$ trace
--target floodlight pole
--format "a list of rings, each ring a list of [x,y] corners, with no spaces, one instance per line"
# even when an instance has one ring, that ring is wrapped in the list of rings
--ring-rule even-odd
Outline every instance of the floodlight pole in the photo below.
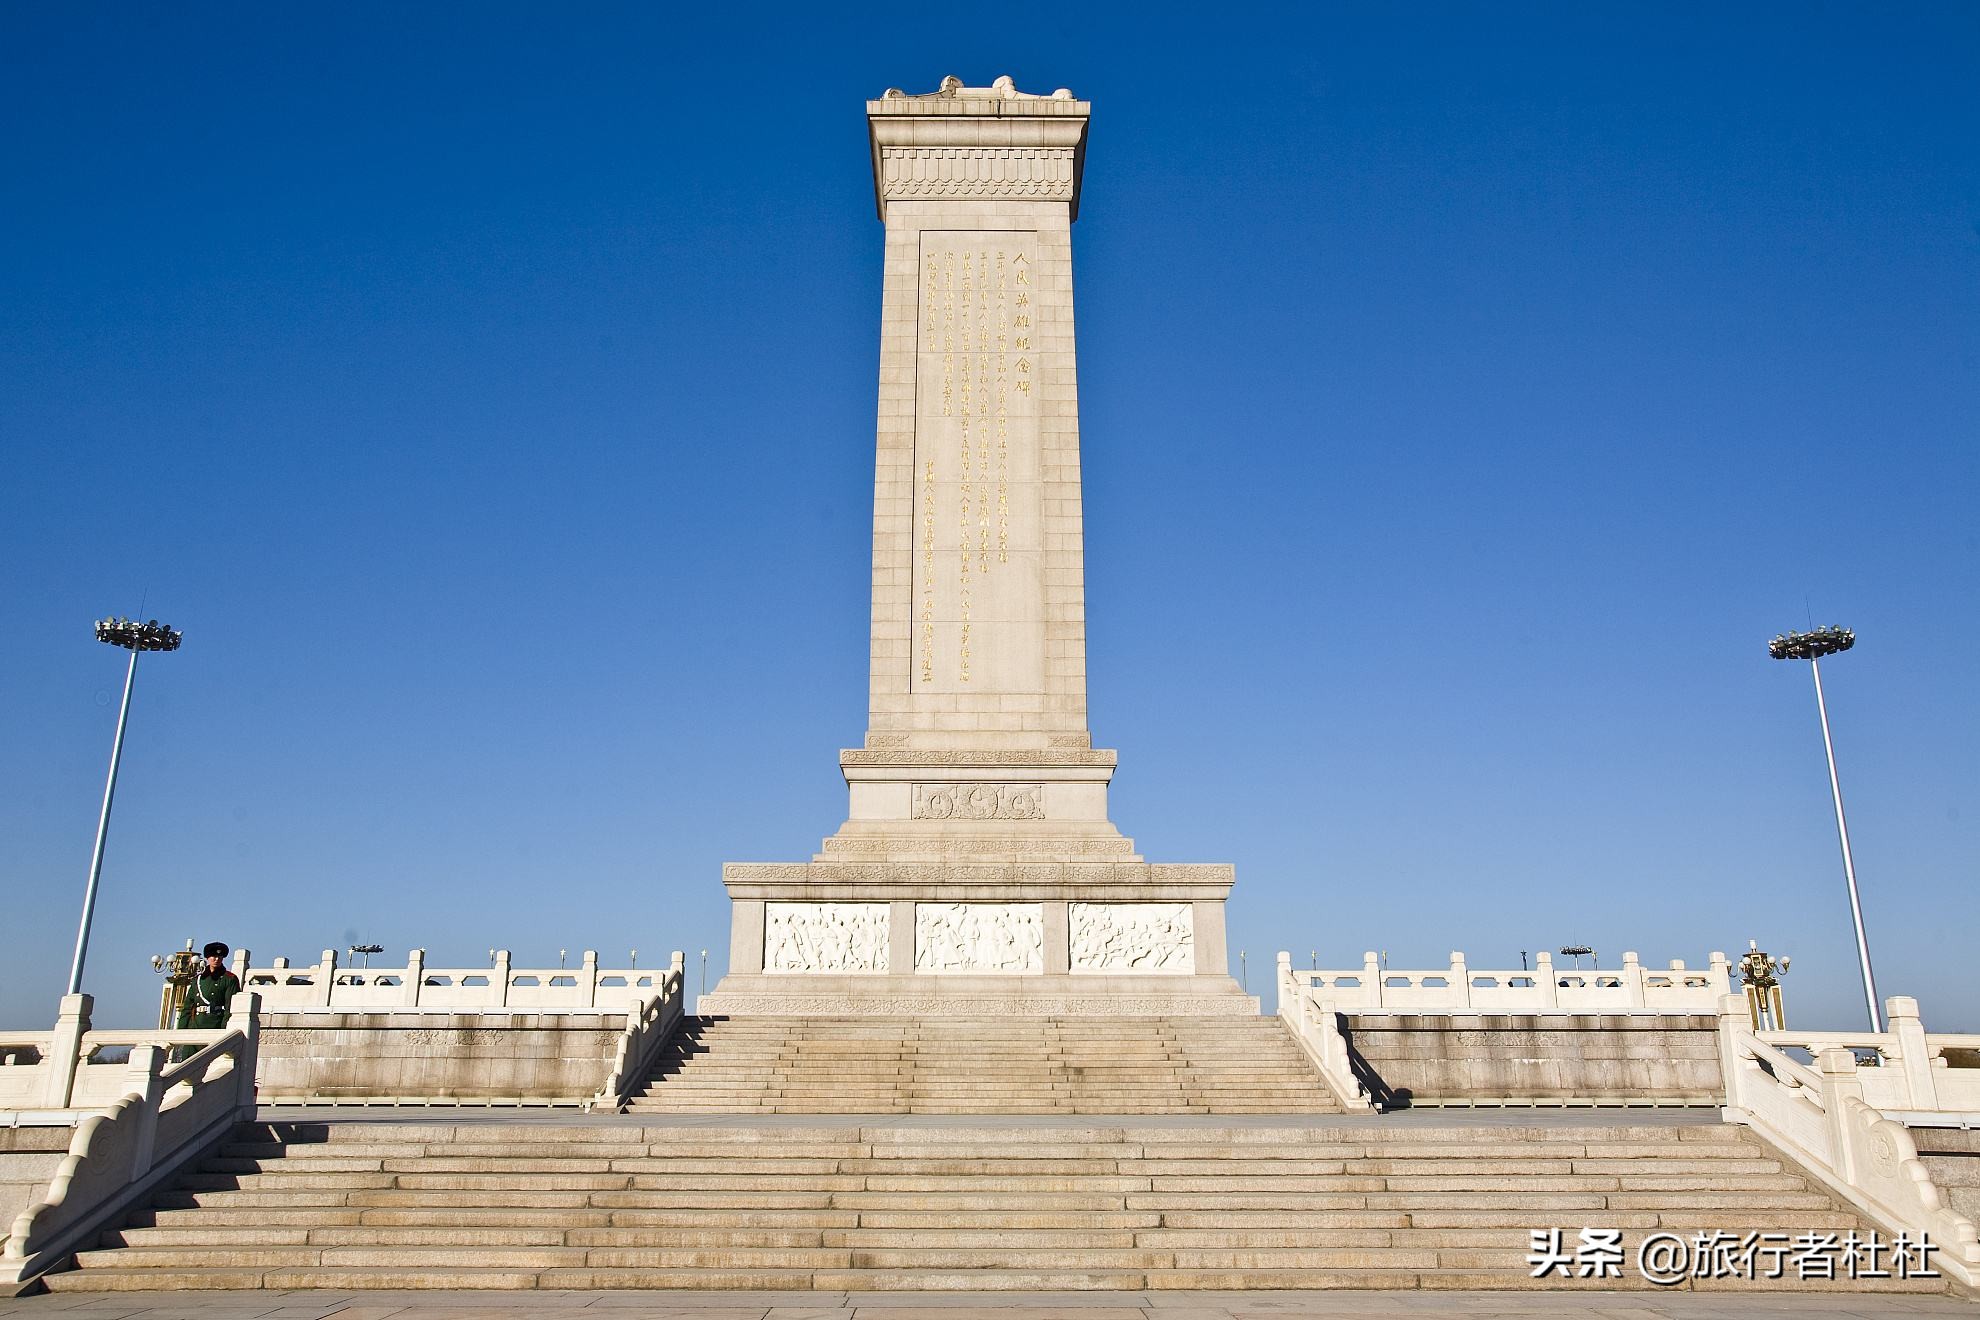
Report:
[[[1819,657],[1810,657],[1823,735],[1841,848],[1871,1030],[1880,1034],[1883,1029],[1850,845],[1819,668]]]
[[[107,836],[107,831],[131,702],[139,648],[132,646],[97,831],[67,994],[80,994],[83,970]]]

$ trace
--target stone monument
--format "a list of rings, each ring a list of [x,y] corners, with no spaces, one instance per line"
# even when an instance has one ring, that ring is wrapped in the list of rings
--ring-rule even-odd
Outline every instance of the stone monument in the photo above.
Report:
[[[872,570],[870,719],[863,746],[839,754],[851,797],[848,818],[810,862],[725,865],[733,912],[729,973],[698,1007],[710,1014],[1255,1014],[1258,1004],[1228,977],[1224,909],[1234,872],[1228,864],[1149,864],[1110,821],[1106,797],[1117,754],[1093,748],[1087,725],[1081,492],[1070,234],[1078,209],[1090,106],[1063,89],[1046,96],[1017,92],[1008,76],[983,89],[949,78],[926,96],[891,90],[867,106],[874,184],[885,244]]]

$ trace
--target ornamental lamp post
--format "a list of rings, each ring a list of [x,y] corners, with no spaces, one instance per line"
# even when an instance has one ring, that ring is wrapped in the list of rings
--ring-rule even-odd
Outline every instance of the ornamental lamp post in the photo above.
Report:
[[[95,637],[101,642],[123,648],[131,652],[96,836],[67,993],[72,995],[80,993],[87,947],[106,842],[108,826],[132,696],[137,658],[142,651],[173,652],[181,647],[182,633],[154,620],[140,623],[120,617],[103,619],[95,624]]]
[[[179,1008],[199,969],[201,956],[193,950],[193,941],[189,937],[184,949],[169,955],[154,955],[151,960],[154,971],[163,974],[166,979],[162,992],[159,1027],[167,1030],[175,1026]]]
[[[1828,768],[1870,1026],[1873,1032],[1882,1032],[1881,1017],[1848,834],[1819,667],[1819,658],[1852,649],[1856,640],[1852,630],[1833,625],[1803,633],[1785,633],[1769,641],[1770,657],[1785,660],[1807,660],[1811,663]]]
[[[1791,957],[1784,954],[1778,958],[1757,948],[1757,941],[1749,940],[1749,950],[1740,960],[1737,966],[1746,994],[1753,1031],[1785,1029],[1784,1005],[1779,980],[1790,969]]]

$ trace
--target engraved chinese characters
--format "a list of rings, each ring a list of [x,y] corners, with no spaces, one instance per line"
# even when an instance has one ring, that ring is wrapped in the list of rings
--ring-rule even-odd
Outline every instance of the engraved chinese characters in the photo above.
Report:
[[[1071,944],[1070,970],[1194,973],[1194,935],[1191,905],[1184,903],[1137,903],[1109,904],[1074,902],[1067,905]]]
[[[1037,693],[1044,686],[1038,400],[1043,374],[1037,346],[1037,237],[1029,231],[931,231],[921,234],[917,339],[913,689],[936,692]]]
[[[766,972],[886,972],[889,967],[889,906],[884,903],[772,903],[765,905],[764,968]]]
[[[920,972],[989,972],[1034,973],[1043,971],[1043,918],[1040,904],[926,903],[916,905],[915,971]]]

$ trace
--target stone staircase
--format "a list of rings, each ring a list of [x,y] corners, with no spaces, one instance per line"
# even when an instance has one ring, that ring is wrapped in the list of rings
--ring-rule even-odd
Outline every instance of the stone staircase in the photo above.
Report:
[[[1233,1123],[1191,1118],[889,1121],[692,1120],[263,1122],[244,1126],[218,1154],[46,1284],[57,1292],[199,1288],[329,1289],[426,1288],[887,1290],[1336,1288],[1573,1290],[1647,1287],[1628,1258],[1621,1278],[1531,1280],[1526,1259],[1530,1228],[1620,1227],[1629,1246],[1651,1229],[1843,1233],[1868,1227],[1741,1129],[1712,1122],[1642,1123],[1558,1115],[1509,1121],[1256,1118]],[[1940,1290],[1931,1280],[1853,1285],[1860,1291]],[[1757,1287],[1850,1287],[1786,1280]]]
[[[1980,1129],[1913,1128],[1911,1134],[1919,1151],[1922,1162],[1956,1214],[1980,1223]]]
[[[979,1019],[699,1017],[686,1019],[630,1109],[649,1114],[1157,1114],[1338,1113],[1327,1087],[1280,1020],[1266,1017],[1175,1017]]]

